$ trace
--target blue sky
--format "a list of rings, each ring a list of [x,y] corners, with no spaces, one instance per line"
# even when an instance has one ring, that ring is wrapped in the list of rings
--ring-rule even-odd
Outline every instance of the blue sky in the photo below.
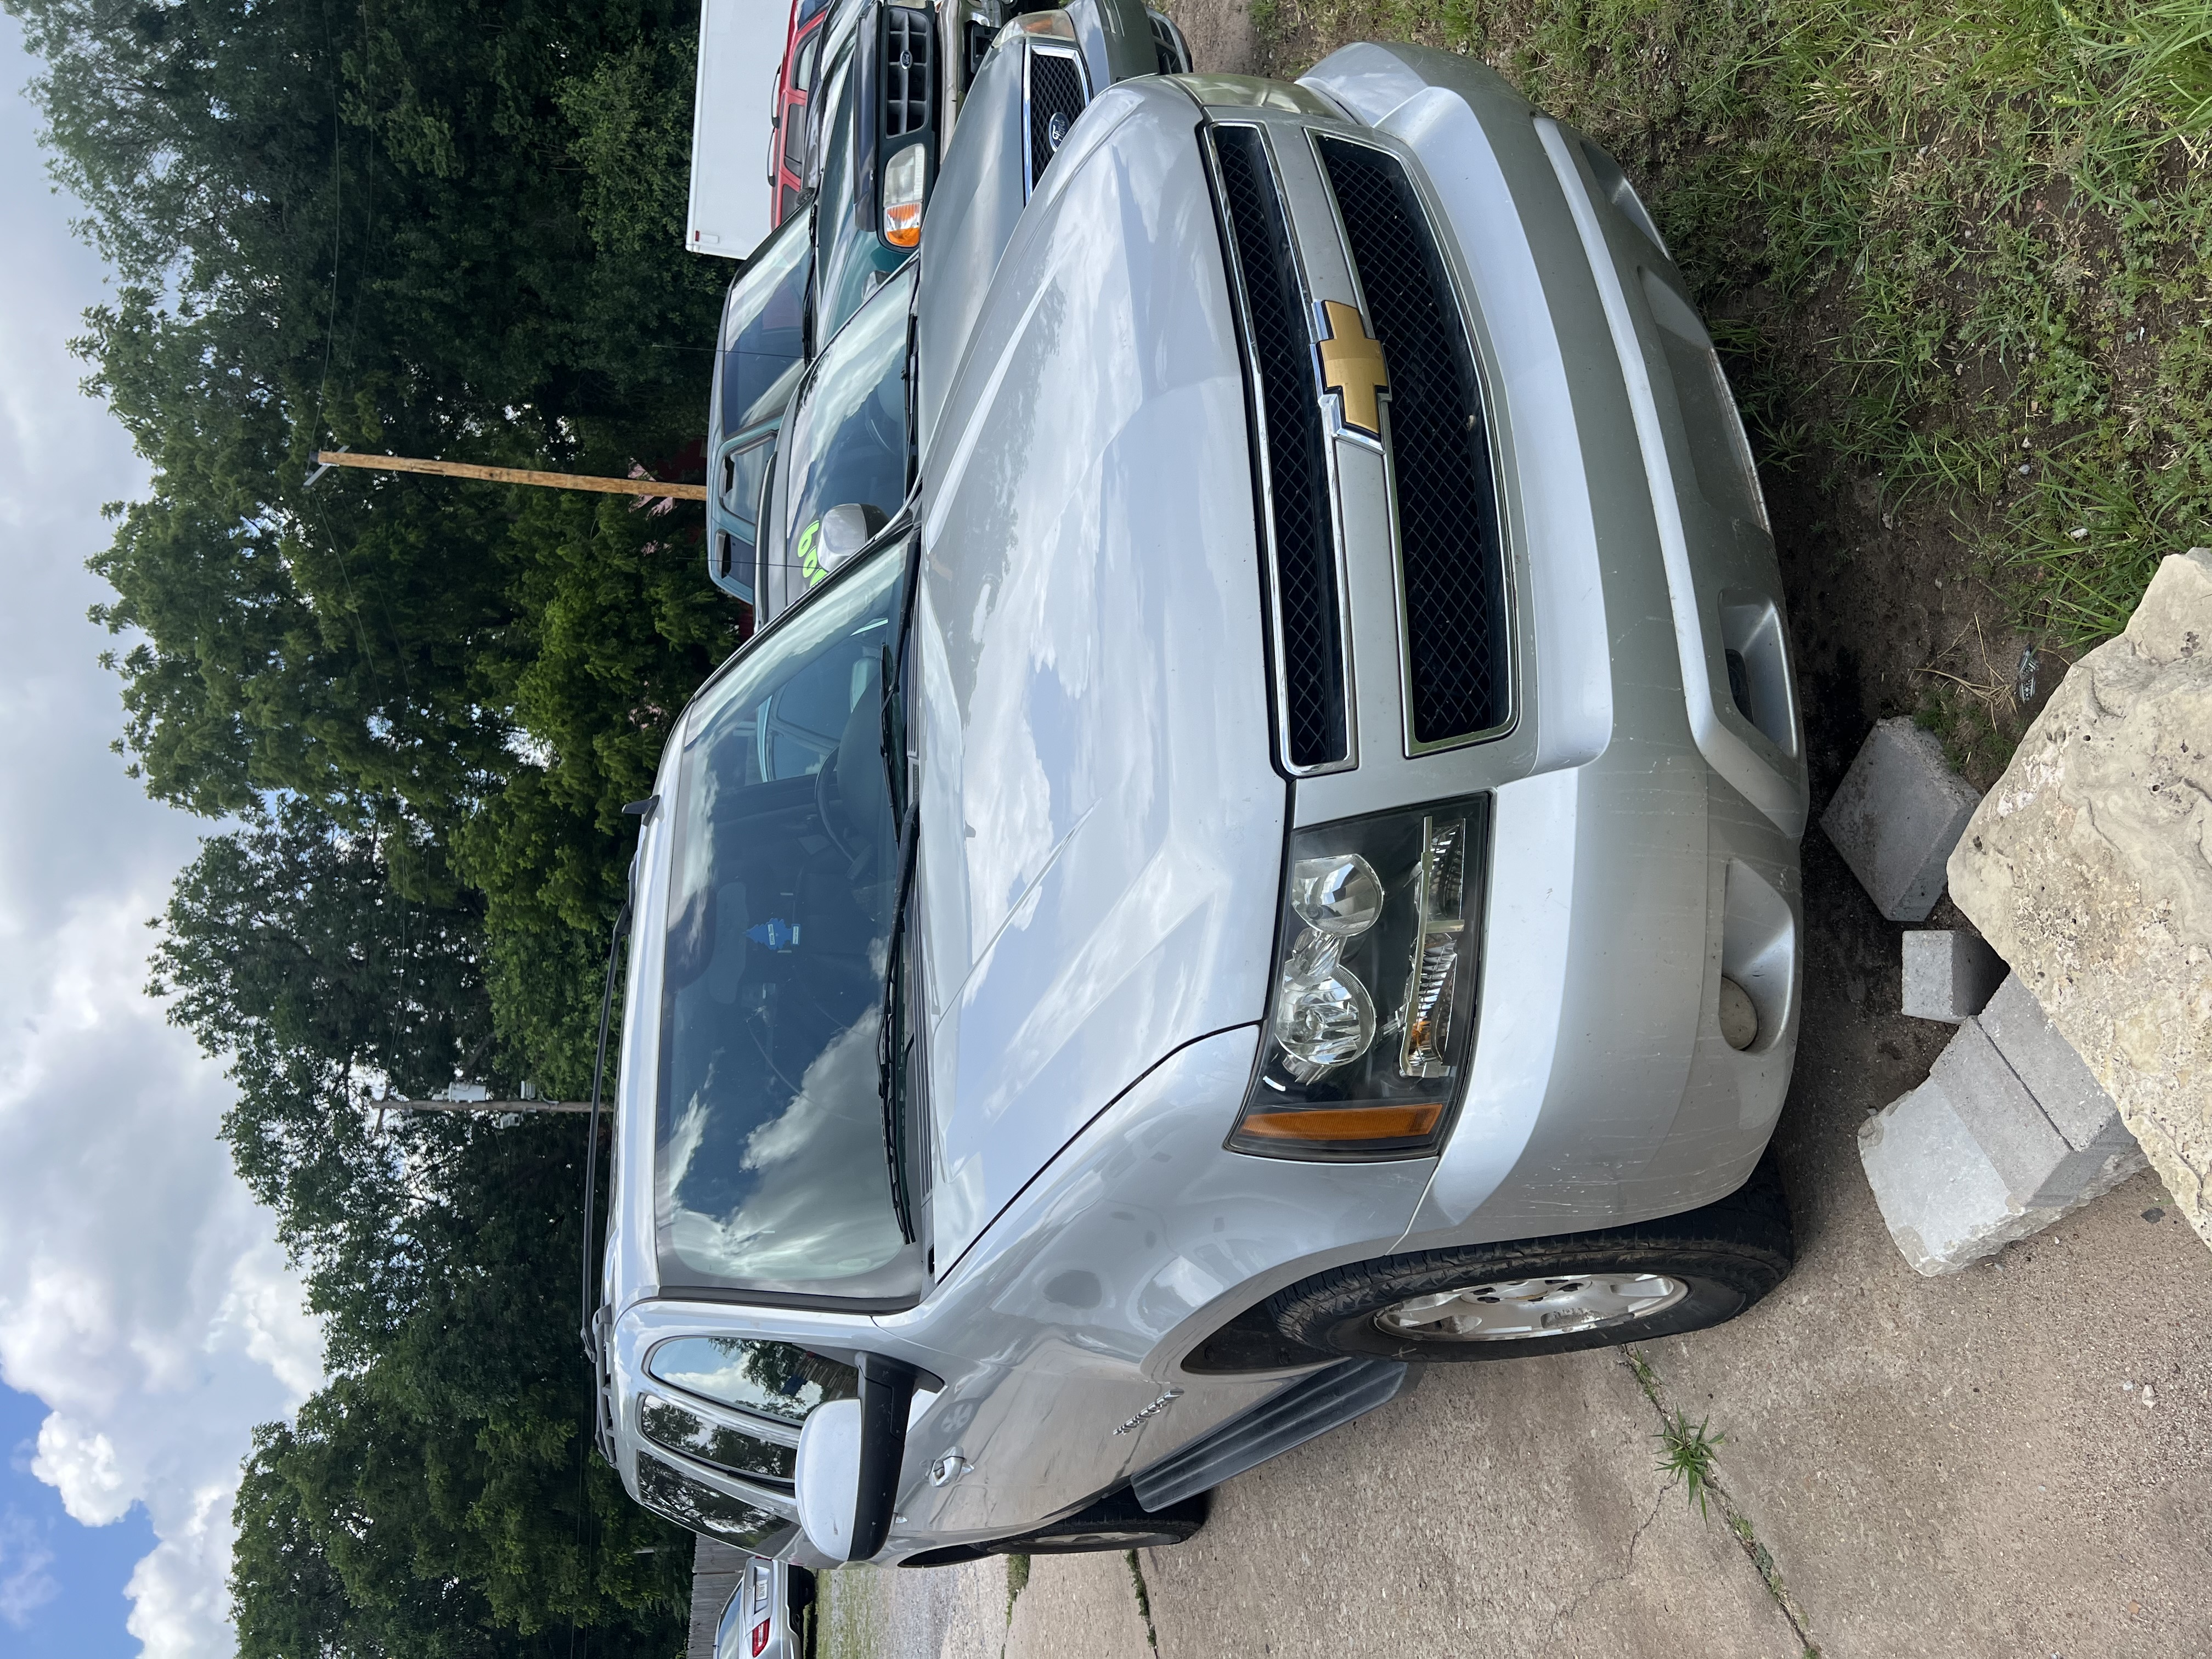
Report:
[[[122,725],[117,682],[95,659],[114,641],[85,619],[104,589],[83,565],[108,539],[100,505],[145,493],[148,471],[102,407],[82,397],[66,342],[106,291],[100,263],[67,230],[73,204],[52,193],[35,142],[36,114],[20,92],[33,73],[13,20],[0,21],[0,1655],[221,1659],[234,1651],[226,1594],[231,1496],[253,1425],[288,1414],[319,1379],[319,1339],[273,1237],[273,1220],[245,1194],[215,1133],[230,1093],[221,1073],[143,994],[149,931],[175,873],[211,827],[149,802],[106,748]]]
[[[140,1645],[125,1630],[125,1588],[137,1561],[153,1550],[156,1540],[144,1509],[135,1505],[121,1520],[102,1528],[88,1528],[69,1519],[56,1491],[29,1471],[39,1428],[48,1411],[36,1398],[0,1387],[0,1445],[7,1448],[8,1472],[0,1484],[0,1648],[13,1659],[128,1659]]]

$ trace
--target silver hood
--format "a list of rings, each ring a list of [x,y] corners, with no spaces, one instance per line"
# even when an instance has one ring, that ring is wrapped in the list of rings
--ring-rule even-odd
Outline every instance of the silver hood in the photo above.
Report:
[[[1287,808],[1286,786],[1271,767],[1262,613],[1244,392],[1214,215],[1195,146],[1196,106],[1171,84],[1147,80],[1115,88],[1094,106],[1014,233],[922,463],[923,553],[914,635],[921,775],[919,903],[928,985],[935,1259],[944,1274],[1012,1198],[1106,1104],[1180,1045],[1262,1018]]]

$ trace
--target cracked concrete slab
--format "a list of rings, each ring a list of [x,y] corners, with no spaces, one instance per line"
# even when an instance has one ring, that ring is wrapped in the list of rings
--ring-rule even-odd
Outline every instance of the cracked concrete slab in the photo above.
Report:
[[[1098,1656],[1098,1659],[1151,1659],[1152,1649],[1136,1599],[1134,1583],[1123,1553],[1083,1555],[1037,1556],[1032,1559],[1030,1581],[1016,1602],[1006,1637],[1005,1659],[1064,1659],[1064,1656]]]
[[[2010,1659],[2010,1656],[2212,1655],[2200,1588],[2212,1578],[2212,1265],[2152,1174],[2142,1175],[2043,1233],[1953,1277],[1923,1280],[1894,1251],[1856,1164],[1856,1132],[1867,1110],[1924,1073],[1945,1034],[1900,1015],[1877,930],[1855,925],[1858,900],[1816,866],[1807,872],[1814,948],[1797,1076],[1778,1139],[1799,1234],[1799,1267],[1769,1302],[1730,1325],[1644,1349],[1679,1405],[1728,1429],[1721,1467],[1808,1611],[1826,1659]]]
[[[1163,1656],[1510,1654],[1539,1659],[1678,1659],[1690,1650],[1713,1659],[1780,1659],[1800,1651],[1786,1623],[1715,1512],[1704,1517],[1657,1472],[1655,1414],[1620,1354],[1607,1352],[1513,1364],[1433,1368],[1412,1395],[1229,1484],[1205,1530],[1189,1544],[1144,1556]]]

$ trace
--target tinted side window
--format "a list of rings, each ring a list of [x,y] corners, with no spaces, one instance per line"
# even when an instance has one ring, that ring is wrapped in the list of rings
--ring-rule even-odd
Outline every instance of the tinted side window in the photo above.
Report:
[[[724,532],[732,544],[724,556],[723,574],[730,574],[735,567],[750,573],[757,538],[757,520],[768,468],[775,452],[774,434],[725,452],[716,483],[721,505],[730,527]]]
[[[858,1398],[858,1377],[852,1367],[789,1344],[720,1336],[674,1338],[655,1346],[646,1364],[648,1373],[664,1383],[720,1404],[798,1425],[817,1406],[830,1400]]]

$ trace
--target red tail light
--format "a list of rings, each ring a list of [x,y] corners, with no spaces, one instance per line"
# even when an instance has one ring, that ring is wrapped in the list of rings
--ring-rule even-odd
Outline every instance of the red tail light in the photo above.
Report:
[[[750,1640],[752,1656],[757,1659],[763,1654],[769,1642],[772,1626],[772,1620],[763,1620],[753,1629]]]

